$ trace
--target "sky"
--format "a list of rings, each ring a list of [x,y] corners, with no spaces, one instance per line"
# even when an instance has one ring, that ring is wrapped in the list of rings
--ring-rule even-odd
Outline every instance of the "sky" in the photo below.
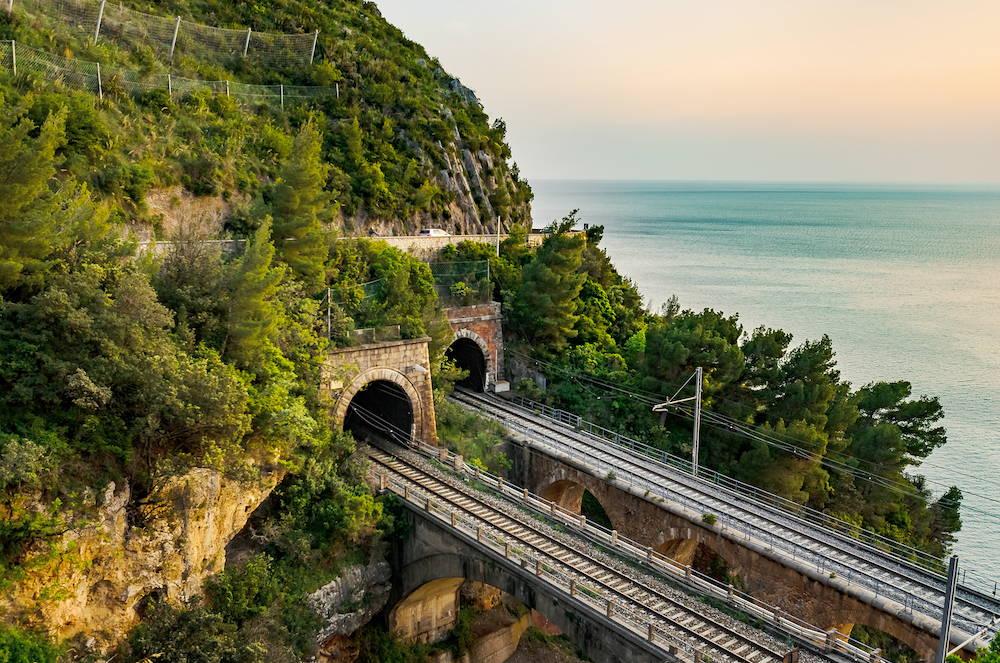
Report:
[[[442,62],[444,69],[475,91],[491,118],[503,117],[514,158],[526,179],[613,179],[904,182],[1000,182],[1000,1],[882,0],[616,0],[376,0],[383,16]]]

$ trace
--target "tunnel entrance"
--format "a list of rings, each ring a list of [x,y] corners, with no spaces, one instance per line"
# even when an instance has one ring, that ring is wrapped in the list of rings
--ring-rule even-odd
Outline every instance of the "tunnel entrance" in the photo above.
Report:
[[[487,376],[487,366],[483,351],[474,340],[467,338],[459,338],[446,350],[446,357],[455,363],[458,368],[469,371],[469,376],[457,383],[458,385],[477,392],[483,392],[486,386]]]
[[[412,403],[403,388],[392,382],[381,380],[375,380],[364,385],[353,397],[344,420],[343,429],[361,438],[374,434],[407,447],[413,436],[414,417]]]

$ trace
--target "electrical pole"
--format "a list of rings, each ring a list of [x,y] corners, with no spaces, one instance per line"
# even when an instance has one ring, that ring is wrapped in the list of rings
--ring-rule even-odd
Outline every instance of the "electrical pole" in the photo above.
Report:
[[[697,367],[694,374],[684,383],[670,399],[653,407],[651,411],[663,413],[661,420],[661,426],[669,408],[678,404],[694,400],[694,420],[692,454],[692,474],[697,477],[699,464],[700,428],[703,373],[702,367]],[[692,378],[696,379],[696,396],[680,399],[675,398],[682,389],[690,382]]]
[[[935,659],[935,663],[944,663],[949,651],[951,625],[958,571],[958,555],[953,555],[949,562],[948,577],[947,581],[945,599],[941,623],[939,646]]]
[[[703,371],[702,367],[696,367],[696,394],[694,404],[694,420],[692,457],[693,475],[698,477],[699,459],[700,433],[701,407],[702,395]]]

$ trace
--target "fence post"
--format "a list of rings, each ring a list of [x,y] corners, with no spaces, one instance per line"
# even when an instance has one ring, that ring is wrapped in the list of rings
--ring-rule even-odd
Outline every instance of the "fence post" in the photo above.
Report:
[[[607,609],[606,614],[607,618],[611,619],[613,616],[613,610],[614,604],[613,599],[608,599]]]
[[[454,467],[455,471],[459,472],[463,472],[465,468],[464,465],[464,459],[462,455],[456,455],[454,458]]]
[[[339,100],[340,97],[339,92],[339,82],[335,83],[336,94],[336,98]]]
[[[103,91],[102,87],[100,67],[100,63],[96,63],[97,69],[97,76],[99,92],[99,98],[103,101]],[[103,6],[103,0],[102,1]]]
[[[280,85],[280,91],[281,107],[283,110],[283,85],[284,84]]]
[[[611,542],[613,546],[617,545],[618,539],[618,535],[617,530],[612,530],[611,538]]]
[[[12,13],[13,9],[13,0],[10,0],[8,6],[8,13]]]
[[[834,647],[835,639],[839,635],[839,631],[835,628],[831,628],[830,630],[826,632],[825,651],[829,652],[833,651]]]
[[[229,82],[230,81],[226,80],[226,88],[227,98],[230,97],[230,89]]]
[[[312,47],[310,59],[310,64],[312,64],[314,59],[315,51],[318,38],[318,29],[316,29],[314,33],[314,41]]]
[[[13,73],[16,77],[16,54],[15,41],[11,39],[12,53],[12,59]]]
[[[170,58],[172,59],[174,52],[179,29],[180,24],[181,20],[180,16],[176,17],[175,29],[174,31],[170,49]]]
[[[105,4],[105,0],[101,0],[95,31],[94,38],[94,44],[96,44],[98,40],[99,33],[102,21]]]
[[[248,28],[246,37],[245,42],[243,57],[245,58],[247,55],[250,38],[252,29]]]

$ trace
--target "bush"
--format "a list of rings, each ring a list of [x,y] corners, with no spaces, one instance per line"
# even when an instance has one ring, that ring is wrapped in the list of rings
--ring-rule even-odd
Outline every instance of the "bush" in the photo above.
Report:
[[[262,554],[254,557],[241,569],[230,567],[208,582],[207,587],[214,609],[228,623],[239,625],[248,620],[265,612],[277,593],[276,583],[271,568],[271,557]]]
[[[30,634],[5,625],[0,623],[0,660],[4,663],[55,663],[58,657],[58,650],[42,636]]]
[[[705,513],[702,517],[702,521],[706,524],[710,526],[714,526],[717,521],[717,515],[709,513]]]

